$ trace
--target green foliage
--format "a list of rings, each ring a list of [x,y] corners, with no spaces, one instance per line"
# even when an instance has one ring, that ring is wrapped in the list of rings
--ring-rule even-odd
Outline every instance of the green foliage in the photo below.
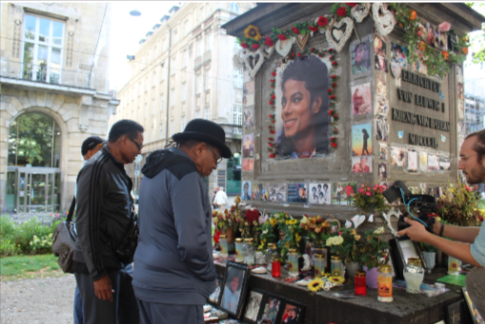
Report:
[[[373,189],[369,186],[362,184],[361,188],[359,188],[357,193],[353,194],[352,199],[356,207],[357,207],[363,212],[370,210],[383,211],[385,208],[385,203],[383,194],[384,188],[383,186],[376,184]]]
[[[353,252],[355,256],[354,261],[358,261],[360,269],[364,265],[369,269],[377,266],[383,264],[387,264],[389,260],[389,246],[386,241],[381,240],[381,234],[377,231],[366,231],[364,235],[363,240],[359,240],[355,246]]]
[[[482,217],[481,212],[479,209],[479,202],[480,200],[478,196],[471,188],[464,184],[459,182],[457,186],[451,186],[450,184],[438,201],[438,214],[441,219],[447,223],[460,226],[480,226],[482,222],[481,217]]]

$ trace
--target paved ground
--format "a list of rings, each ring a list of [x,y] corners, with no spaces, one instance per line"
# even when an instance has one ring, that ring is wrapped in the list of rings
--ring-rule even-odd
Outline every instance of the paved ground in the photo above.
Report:
[[[73,275],[67,275],[59,277],[30,279],[4,282],[0,282],[0,324],[45,324],[49,323],[69,324],[73,324],[73,301],[75,285],[75,279]]]

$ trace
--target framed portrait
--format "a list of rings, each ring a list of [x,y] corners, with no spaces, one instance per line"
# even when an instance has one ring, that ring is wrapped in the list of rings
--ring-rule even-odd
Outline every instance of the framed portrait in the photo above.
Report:
[[[352,159],[352,172],[355,173],[369,173],[373,171],[373,156],[353,156]]]
[[[398,147],[391,147],[391,164],[392,166],[403,167],[405,166],[406,158],[406,151],[404,148]]]
[[[387,116],[385,115],[378,114],[376,120],[376,130],[377,140],[382,141],[388,141],[389,131],[389,126]]]
[[[254,134],[247,134],[243,136],[242,144],[243,158],[252,158],[254,155]]]
[[[388,147],[386,143],[379,143],[379,160],[382,160],[387,161],[388,159]]]
[[[378,173],[379,179],[383,180],[387,179],[388,174],[387,167],[387,163],[383,162],[379,162],[378,169]]]
[[[287,187],[286,183],[269,183],[268,186],[268,200],[272,202],[275,202],[282,203],[286,202],[287,188]]]
[[[438,155],[434,154],[428,154],[428,169],[429,171],[433,171],[440,170],[439,163],[439,159]]]
[[[301,304],[293,302],[294,301],[285,300],[283,305],[281,315],[277,322],[275,323],[280,324],[299,324],[303,323],[304,317],[305,306]]]
[[[254,159],[250,158],[248,159],[242,159],[242,171],[253,171],[254,169]]]
[[[425,151],[420,151],[419,154],[419,170],[422,172],[426,172],[428,168],[428,153]]]
[[[275,295],[270,294],[266,294],[260,311],[260,317],[259,315],[260,320],[258,323],[272,324],[276,324],[280,314],[282,310],[283,303],[284,303],[282,298]]]
[[[395,238],[390,240],[389,244],[391,248],[391,259],[393,263],[393,267],[395,271],[396,278],[404,280],[403,272],[404,268],[407,264],[408,258],[420,258],[424,268],[426,268],[426,264],[418,245],[407,237],[402,237],[400,238]]]
[[[359,75],[363,73],[367,72],[371,70],[371,58],[370,45],[368,41],[363,41],[365,42],[355,44],[351,46],[351,63],[352,75]]]
[[[464,100],[465,99],[464,96],[464,85],[463,83],[459,83],[457,84],[458,88],[458,92],[457,95],[458,99]]]
[[[318,156],[330,153],[330,116],[328,115],[330,98],[327,91],[330,84],[331,56],[326,56],[322,58],[312,54],[305,54],[287,63],[283,63],[276,68],[275,85],[275,159],[294,159]],[[299,143],[306,143],[305,147],[301,147]]]
[[[352,114],[352,116],[358,116],[367,114],[372,113],[372,97],[371,84],[372,83],[368,82],[363,84],[357,85],[351,87]]]
[[[252,199],[251,190],[252,189],[251,185],[251,181],[243,181],[242,186],[242,195],[241,199],[244,200],[250,200]]]
[[[466,302],[469,316],[472,320],[474,324],[485,324],[485,322],[473,303],[470,297],[466,287],[462,287],[462,291]]]
[[[439,162],[440,170],[445,171],[450,171],[451,165],[450,157],[442,155],[442,156],[439,157]]]
[[[384,37],[379,36],[376,34],[373,41],[374,53],[375,69],[385,73],[389,72],[388,71],[387,51],[386,42],[386,38]]]
[[[408,172],[412,173],[416,173],[418,170],[418,152],[414,150],[408,150],[407,155],[408,153],[408,167],[407,165]]]
[[[255,289],[251,289],[249,292],[243,317],[243,320],[252,324],[256,324],[258,319],[264,296],[264,292],[260,290]]]
[[[222,293],[219,307],[237,319],[241,318],[243,307],[245,301],[246,291],[248,287],[250,272],[249,268],[246,264],[242,264],[230,261],[228,261],[226,265],[225,278],[222,288]]]
[[[309,184],[309,188],[308,199],[310,204],[321,205],[330,205],[331,203],[331,183],[311,183]]]
[[[467,322],[466,311],[466,302],[463,300],[459,300],[447,306],[445,310],[445,322],[451,324],[466,324]]]
[[[376,114],[380,114],[387,115],[388,111],[388,101],[386,97],[384,96],[376,96],[375,104],[375,108],[374,110]]]
[[[246,108],[245,110],[244,108],[243,119],[243,126],[246,128],[254,126],[254,109],[250,108]]]
[[[253,183],[252,190],[252,200],[267,201],[268,199],[268,190],[267,185],[266,185],[263,183]]]
[[[407,48],[398,44],[391,42],[391,62],[393,62],[397,63],[403,68],[407,68]]]
[[[288,186],[288,202],[293,203],[308,203],[308,187],[306,183],[289,183]]]
[[[371,155],[373,154],[372,137],[372,125],[370,122],[365,124],[355,125],[352,126],[352,156]]]
[[[221,288],[223,284],[224,280],[225,279],[221,276],[219,274],[216,278],[216,288],[213,293],[209,296],[207,302],[212,305],[216,307],[219,307],[220,302],[221,298],[221,294],[222,290]]]
[[[351,196],[357,192],[357,182],[338,182],[333,185],[332,191],[332,204],[336,205],[351,206],[352,202]]]

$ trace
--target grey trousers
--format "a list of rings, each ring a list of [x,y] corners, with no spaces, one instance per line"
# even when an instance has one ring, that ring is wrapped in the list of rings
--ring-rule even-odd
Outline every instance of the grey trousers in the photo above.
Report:
[[[466,287],[472,301],[475,306],[482,317],[485,318],[485,268],[474,268],[466,277]]]
[[[108,274],[112,283],[112,289],[116,291],[113,294],[113,302],[107,301],[103,301],[97,298],[94,293],[93,281],[89,275],[79,273],[75,273],[76,281],[82,298],[84,321],[85,324],[138,324],[140,319],[136,300],[132,286],[132,277],[130,273],[131,269],[127,268],[112,272]]]
[[[137,299],[140,312],[141,320],[142,324],[204,324],[204,320],[203,305],[183,305],[165,304],[152,302],[148,302]]]

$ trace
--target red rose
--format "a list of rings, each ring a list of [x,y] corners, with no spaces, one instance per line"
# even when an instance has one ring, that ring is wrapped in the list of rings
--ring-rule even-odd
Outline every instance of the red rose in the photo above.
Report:
[[[330,88],[326,90],[328,91],[327,92],[329,93],[333,90]]]
[[[270,158],[274,158],[275,157],[275,153],[274,155],[273,153],[269,155]]]
[[[333,113],[333,110],[329,110],[328,113],[331,117]]]
[[[246,43],[241,43],[241,48],[242,46],[245,50],[246,49],[250,46]]]
[[[317,23],[319,26],[323,28],[324,27],[328,24],[328,18],[324,17],[325,16],[320,16],[318,19]]]
[[[252,49],[256,50],[260,48],[260,45],[258,43],[254,43],[251,47]]]
[[[337,65],[337,61],[334,61],[330,64],[333,65]]]
[[[312,52],[314,52],[314,47],[313,47],[309,50]]]
[[[265,45],[270,47],[274,45],[274,43],[272,39],[269,37],[267,35],[264,43]]]
[[[277,36],[279,40],[283,40],[281,41],[287,40],[287,37],[283,34],[278,34]]]
[[[318,30],[318,26],[314,25],[316,26],[311,25],[313,26],[309,26],[308,29],[313,32],[317,32]]]
[[[338,129],[336,128],[332,131],[336,134],[338,133]]]
[[[273,130],[271,130],[270,133],[273,134],[276,132]]]
[[[275,100],[275,95],[273,94],[271,98],[273,100]]]
[[[328,51],[329,52],[333,52],[335,50],[333,48],[329,48]]]
[[[330,139],[332,142],[335,141],[335,137],[331,137]]]
[[[336,98],[335,95],[331,95],[330,97],[329,95],[329,99],[335,99]]]
[[[332,148],[336,148],[337,147],[337,143],[336,142],[332,142],[331,144]]]
[[[332,60],[334,57],[332,54],[329,58],[329,60]]]
[[[301,53],[298,53],[297,55],[300,59],[301,57]]]
[[[276,72],[274,71],[270,74],[272,74],[272,76],[276,76]]]
[[[269,103],[271,105],[273,105],[273,101],[270,100]]]
[[[332,87],[335,88],[337,86],[335,82],[332,82]]]
[[[296,34],[300,34],[300,32],[298,28],[296,27],[292,27],[292,31]]]
[[[273,147],[273,144],[272,143],[268,143],[269,146],[272,147]]]
[[[332,79],[336,78],[336,75],[331,75],[330,78]]]
[[[345,17],[347,15],[347,11],[345,7],[341,7],[337,9],[336,14],[341,17]]]
[[[358,4],[356,3],[346,3],[346,5],[352,8],[356,6]]]
[[[294,58],[295,57],[295,53],[292,53],[292,57]]]
[[[270,79],[270,82],[273,83],[276,81],[274,79]]]

